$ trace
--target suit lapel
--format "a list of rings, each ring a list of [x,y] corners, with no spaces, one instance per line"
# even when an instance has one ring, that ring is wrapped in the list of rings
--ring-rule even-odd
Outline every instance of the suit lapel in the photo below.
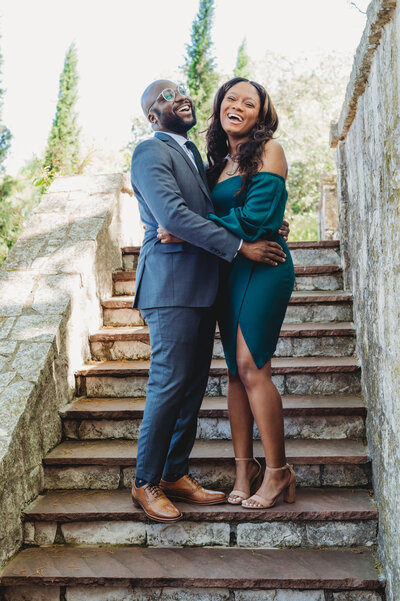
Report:
[[[178,152],[184,159],[194,175],[204,193],[212,204],[208,187],[199,173],[196,167],[191,160],[182,147],[171,137],[167,134],[160,132],[156,132],[155,135],[156,137],[165,142],[172,148]]]

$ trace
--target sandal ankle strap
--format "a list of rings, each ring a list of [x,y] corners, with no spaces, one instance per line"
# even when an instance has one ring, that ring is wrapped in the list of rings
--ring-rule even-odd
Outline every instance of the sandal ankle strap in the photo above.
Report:
[[[284,466],[276,468],[272,467],[270,467],[267,465],[265,465],[265,468],[270,471],[281,471],[286,469],[290,469],[292,466],[287,463]]]
[[[236,458],[235,456],[235,461],[253,461],[254,459],[253,457],[247,458]]]

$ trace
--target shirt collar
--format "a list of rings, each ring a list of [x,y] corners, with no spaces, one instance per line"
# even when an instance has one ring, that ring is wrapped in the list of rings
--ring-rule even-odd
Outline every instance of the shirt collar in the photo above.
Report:
[[[161,131],[158,133],[162,133],[169,136],[175,140],[179,145],[183,147],[188,140],[188,139],[181,135],[169,132],[165,132]]]

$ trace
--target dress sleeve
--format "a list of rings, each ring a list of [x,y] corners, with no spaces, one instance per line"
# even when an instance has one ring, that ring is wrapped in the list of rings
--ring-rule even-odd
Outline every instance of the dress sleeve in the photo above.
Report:
[[[240,207],[232,208],[227,215],[220,217],[212,213],[208,214],[207,218],[226,228],[237,236],[248,242],[252,242],[276,233],[282,224],[285,208],[285,199],[284,195],[285,187],[285,181],[278,176],[265,174],[260,178],[261,172],[255,176],[248,189],[244,205]]]

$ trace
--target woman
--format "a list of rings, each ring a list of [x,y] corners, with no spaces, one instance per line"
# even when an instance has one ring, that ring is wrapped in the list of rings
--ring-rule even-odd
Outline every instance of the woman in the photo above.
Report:
[[[243,78],[234,78],[221,86],[216,95],[211,122],[207,135],[208,174],[215,211],[207,217],[225,227],[242,239],[251,242],[261,238],[278,242],[287,256],[281,262],[270,265],[252,262],[239,253],[231,265],[225,264],[222,270],[218,317],[222,341],[228,368],[228,409],[236,461],[236,476],[234,488],[228,498],[228,502],[252,509],[272,507],[282,491],[287,502],[294,502],[296,480],[292,467],[286,463],[282,406],[281,398],[271,378],[271,362],[294,283],[294,270],[288,246],[278,232],[282,223],[287,197],[285,183],[287,167],[283,149],[272,137],[278,126],[278,118],[268,95],[262,86]],[[257,460],[253,458],[253,425],[255,419],[266,458],[265,475]]]
[[[286,255],[286,260],[273,266],[251,262],[239,253],[222,277],[219,310],[219,325],[229,372],[228,391],[228,408],[236,461],[236,481],[227,501],[250,508],[272,507],[281,493],[285,491],[284,500],[294,503],[295,491],[295,476],[292,468],[286,463],[282,406],[281,398],[271,378],[271,362],[294,283],[294,269],[289,250],[283,238],[277,233],[282,222],[287,198],[285,183],[287,175],[287,165],[282,147],[272,137],[278,126],[278,118],[269,96],[261,85],[242,78],[234,78],[223,85],[216,94],[213,113],[207,136],[209,168],[208,172],[215,212],[210,218],[246,241],[254,241],[261,238],[278,241]],[[252,436],[254,418],[259,431],[266,459],[266,468],[263,480],[260,466],[253,456]]]

